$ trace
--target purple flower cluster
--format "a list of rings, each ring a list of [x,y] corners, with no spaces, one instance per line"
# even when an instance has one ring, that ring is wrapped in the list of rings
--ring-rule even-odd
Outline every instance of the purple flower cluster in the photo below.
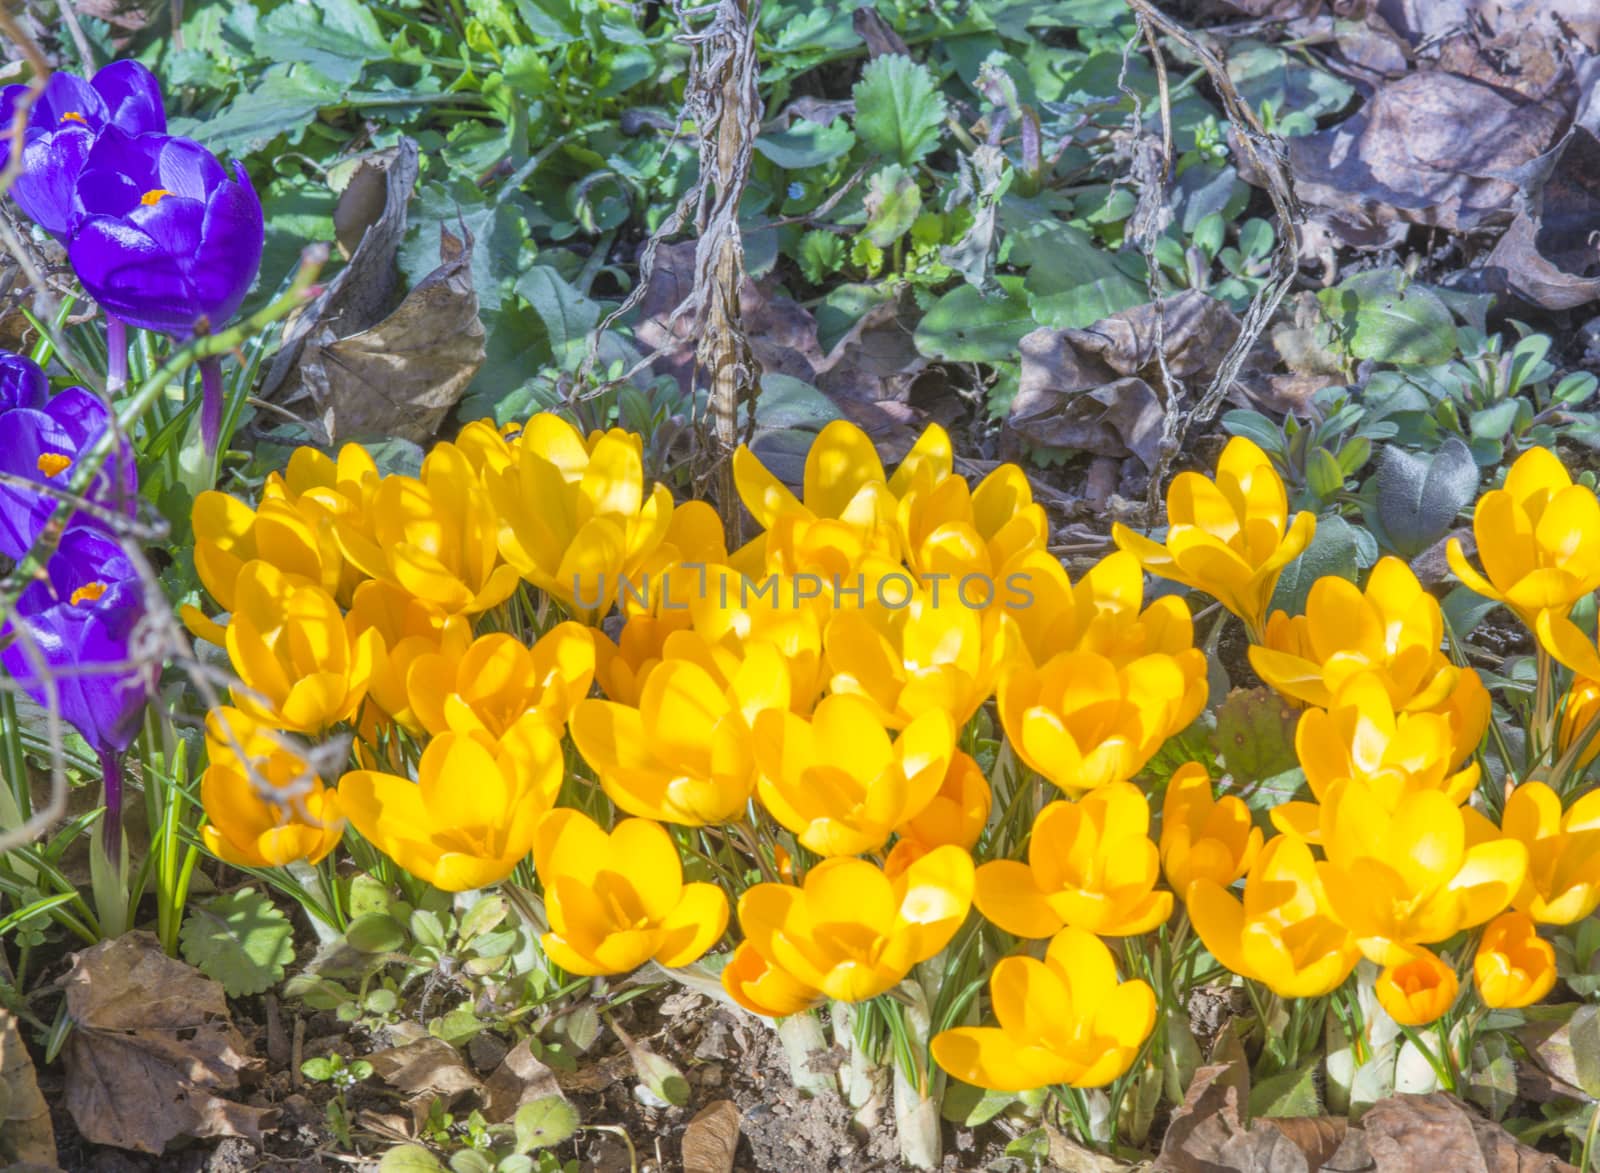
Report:
[[[106,460],[83,492],[87,507],[74,512],[46,565],[44,575],[26,586],[0,625],[0,667],[35,703],[54,708],[95,748],[105,770],[108,840],[114,843],[120,824],[120,757],[138,733],[148,684],[129,646],[144,609],[143,582],[130,558],[103,523],[134,512],[138,483],[133,453],[125,439],[113,444]],[[109,407],[85,389],[73,386],[51,396],[44,372],[25,357],[0,350],[0,472],[8,475],[0,485],[0,556],[19,561],[31,552],[50,520],[62,492],[72,483],[74,466],[100,443],[113,422]]]
[[[218,329],[237,312],[258,271],[264,242],[264,221],[260,202],[243,167],[235,161],[230,172],[198,141],[167,134],[166,116],[157,79],[139,63],[124,60],[104,67],[89,81],[67,73],[53,73],[29,110],[22,144],[23,168],[11,191],[20,209],[63,244],[82,285],[107,313],[113,390],[122,385],[126,361],[125,326],[141,327],[181,340]],[[220,386],[208,376],[201,424],[208,451],[214,448],[220,424]],[[18,84],[0,89],[0,130],[8,128],[29,87]],[[0,167],[6,163],[14,144],[0,139]]]

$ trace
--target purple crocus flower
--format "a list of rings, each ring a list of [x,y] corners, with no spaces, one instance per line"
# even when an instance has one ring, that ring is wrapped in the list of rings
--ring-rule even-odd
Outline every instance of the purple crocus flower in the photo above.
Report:
[[[191,139],[151,134],[131,136],[110,127],[92,147],[76,187],[77,226],[69,246],[69,258],[85,288],[107,312],[127,323],[185,340],[200,331],[218,329],[235,314],[256,276],[265,239],[262,207],[241,164],[234,162],[232,176],[206,148]]]
[[[70,73],[54,72],[31,107],[24,135],[23,169],[10,190],[23,212],[64,243],[72,228],[75,185],[95,140],[109,126],[130,134],[165,133],[166,117],[158,83],[148,69],[134,61],[119,61],[98,71],[91,82]],[[16,105],[29,87],[18,84],[0,89],[0,129],[9,130]],[[0,167],[9,159],[10,139],[0,140]]]
[[[48,395],[48,381],[41,368],[25,356],[0,349],[0,414],[15,408],[39,409],[43,407]]]
[[[82,387],[71,387],[44,401],[43,406],[0,408],[0,473],[65,491],[72,481],[72,468],[81,455],[92,449],[112,424],[112,414],[104,402]],[[56,493],[35,491],[12,481],[0,484],[0,556],[20,560],[32,549],[60,500]],[[135,513],[138,488],[137,469],[132,449],[125,437],[111,451],[85,493],[87,499],[103,509],[130,517]],[[0,351],[0,379],[14,370],[22,370],[22,383],[32,378],[17,363],[27,363],[43,382],[43,373],[19,356]],[[4,381],[0,381],[0,404],[5,401]]]
[[[18,598],[12,617],[0,627],[0,666],[34,702],[49,709],[54,703],[63,719],[72,724],[98,754],[105,774],[108,845],[115,850],[121,822],[121,756],[138,733],[151,684],[129,647],[145,608],[142,582],[129,556],[109,533],[94,524],[79,522],[68,527],[46,569],[46,577],[27,586]]]
[[[236,313],[257,274],[264,244],[264,220],[260,202],[242,165],[235,161],[231,175],[209,151],[191,139],[151,134],[130,136],[108,127],[91,150],[77,181],[75,230],[67,254],[82,284],[113,320],[171,335],[180,340],[221,327]],[[222,398],[219,355],[201,362],[202,386],[201,435],[207,454],[215,453],[221,428]]]

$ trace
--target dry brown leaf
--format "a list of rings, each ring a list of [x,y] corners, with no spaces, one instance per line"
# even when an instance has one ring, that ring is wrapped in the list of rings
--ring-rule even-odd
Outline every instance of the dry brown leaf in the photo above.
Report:
[[[732,1173],[740,1133],[741,1113],[732,1100],[720,1100],[709,1105],[694,1116],[686,1127],[681,1148],[683,1173]]]
[[[523,1039],[509,1052],[483,1085],[486,1102],[484,1116],[492,1123],[500,1123],[510,1119],[523,1104],[553,1096],[560,1097],[562,1093],[554,1071],[535,1056],[528,1041]]]
[[[53,1167],[58,1160],[48,1105],[39,1090],[34,1065],[17,1028],[17,1019],[8,1011],[0,1010],[0,1162],[30,1162]]]
[[[1442,71],[1416,72],[1383,85],[1360,111],[1334,128],[1290,139],[1286,147],[1297,194],[1304,203],[1331,209],[1330,229],[1351,247],[1372,248],[1393,245],[1396,225],[1419,224],[1465,232],[1491,223],[1509,223],[1512,202],[1519,190],[1519,173],[1550,147],[1564,120],[1545,106],[1521,100],[1499,88]],[[1263,182],[1246,152],[1240,157],[1240,175],[1252,182]]]
[[[300,384],[299,366],[303,348],[313,335],[325,332],[336,338],[356,333],[378,324],[397,305],[404,294],[397,256],[407,225],[407,207],[419,172],[418,149],[413,141],[404,137],[394,146],[363,157],[349,181],[356,189],[343,213],[343,224],[335,227],[342,246],[347,246],[360,227],[360,238],[347,263],[312,301],[288,320],[282,342],[262,384],[261,397],[292,410],[305,406],[310,392]],[[373,181],[382,178],[383,208],[375,219],[366,205]]]
[[[371,328],[342,338],[325,326],[309,340],[301,355],[300,376],[331,444],[355,438],[400,438],[424,444],[433,438],[446,414],[459,402],[485,357],[485,342],[471,270],[473,239],[469,231],[460,239],[441,227],[440,266],[420,281],[393,312]]]
[[[1085,1147],[1053,1128],[1046,1126],[1049,1167],[1059,1173],[1121,1173],[1132,1168],[1129,1164],[1108,1155],[1095,1152]]]
[[[480,1092],[482,1085],[453,1046],[436,1037],[425,1035],[400,1045],[375,1052],[366,1057],[377,1075],[387,1083],[409,1096],[423,1095],[438,1096],[448,1102],[468,1092]]]
[[[186,964],[167,957],[153,934],[136,931],[74,955],[72,968],[63,980],[67,1010],[75,1026],[65,1049],[65,1105],[87,1141],[157,1154],[174,1138],[237,1135],[257,1142],[277,1113],[233,1103],[217,1094],[238,1088],[240,1072],[259,1068],[261,1062],[248,1056],[245,1040],[233,1026],[222,987]]]
[[[1457,1098],[1440,1092],[1427,1095],[1398,1095],[1379,1102],[1364,1115],[1359,1127],[1375,1173],[1414,1173],[1418,1170],[1448,1170],[1452,1173],[1578,1173],[1573,1166],[1516,1141],[1504,1129],[1482,1117]]]

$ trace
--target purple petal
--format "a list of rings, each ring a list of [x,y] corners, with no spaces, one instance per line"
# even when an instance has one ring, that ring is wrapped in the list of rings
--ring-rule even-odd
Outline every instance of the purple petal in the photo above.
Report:
[[[109,121],[109,111],[100,94],[85,79],[69,73],[57,72],[51,74],[30,114],[30,124],[45,131],[55,131],[74,124],[82,126],[93,133],[98,133]]]
[[[162,197],[156,203],[135,207],[126,217],[126,221],[146,233],[166,254],[179,259],[196,257],[200,249],[202,237],[202,223],[207,209],[202,201],[173,194]]]
[[[227,175],[221,164],[211,152],[194,140],[180,137],[165,139],[159,155],[157,170],[160,182],[156,186],[167,189],[176,195],[203,202],[218,185],[226,181]]]
[[[236,181],[220,186],[207,207],[202,231],[201,260],[192,274],[199,295],[214,326],[220,326],[236,313],[257,274],[263,250],[264,222],[261,206],[242,166],[235,162]]]
[[[42,370],[33,362],[23,355],[0,350],[0,412],[16,408],[38,409],[43,407],[48,393],[48,382]]]
[[[12,186],[11,193],[24,212],[44,229],[59,239],[69,233],[77,217],[75,193],[94,144],[93,133],[82,127],[70,125],[65,129],[40,136],[26,144],[23,157],[23,170]]]
[[[165,133],[167,125],[165,111],[159,84],[153,74],[142,64],[131,60],[111,62],[96,73],[91,84],[104,100],[108,111],[108,122],[131,134],[151,132]]]
[[[186,270],[189,258],[182,261],[167,254],[148,235],[132,225],[102,215],[83,221],[68,248],[69,259],[82,284],[106,312],[124,320],[128,325],[188,337],[198,316]]]
[[[47,480],[38,466],[39,457],[46,453],[56,453],[71,457],[77,451],[73,439],[59,423],[42,411],[19,409],[0,415],[0,430],[6,441],[0,448],[0,471],[27,481],[44,484]],[[0,554],[18,561],[31,550],[56,503],[57,498],[12,484],[0,484]],[[65,488],[65,479],[57,487]]]

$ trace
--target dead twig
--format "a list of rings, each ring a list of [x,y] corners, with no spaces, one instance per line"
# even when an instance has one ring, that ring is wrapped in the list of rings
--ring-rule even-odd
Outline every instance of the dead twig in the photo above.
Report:
[[[1298,268],[1299,228],[1305,213],[1296,197],[1283,140],[1266,130],[1232,83],[1224,64],[1182,25],[1160,11],[1150,0],[1128,0],[1155,59],[1159,79],[1164,75],[1164,61],[1155,37],[1158,33],[1182,45],[1201,64],[1223,104],[1224,113],[1234,133],[1236,149],[1246,152],[1266,179],[1266,189],[1277,220],[1277,236],[1271,272],[1252,299],[1243,317],[1239,336],[1222,359],[1210,384],[1187,413],[1169,401],[1157,466],[1151,473],[1149,500],[1151,517],[1155,518],[1166,476],[1192,425],[1205,424],[1215,417],[1249,354],[1289,290]],[[1164,201],[1166,176],[1170,173],[1170,134],[1167,130],[1160,198]],[[1158,334],[1158,349],[1169,396],[1173,388],[1165,370],[1164,348]],[[1163,126],[1170,125],[1170,112],[1163,97]],[[1159,331],[1162,314],[1156,314]]]

